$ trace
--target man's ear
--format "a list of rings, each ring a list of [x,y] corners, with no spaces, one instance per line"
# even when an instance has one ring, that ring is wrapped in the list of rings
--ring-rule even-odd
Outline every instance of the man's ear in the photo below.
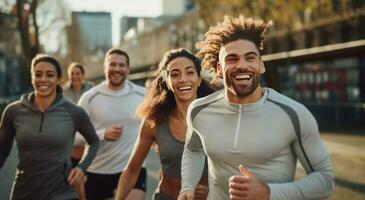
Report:
[[[217,77],[222,78],[223,78],[223,72],[221,64],[218,62],[217,61],[216,68],[216,73]]]
[[[262,60],[260,62],[260,74],[261,74],[265,73],[266,69],[266,68]]]

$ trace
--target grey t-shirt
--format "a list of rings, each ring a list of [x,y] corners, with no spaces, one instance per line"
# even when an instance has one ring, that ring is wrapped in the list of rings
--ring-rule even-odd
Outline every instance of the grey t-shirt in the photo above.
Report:
[[[81,92],[74,92],[72,89],[71,83],[69,82],[66,83],[63,87],[63,94],[65,99],[75,104],[77,104],[79,100],[83,93],[84,93],[90,89],[92,88],[92,86],[91,82],[87,82],[87,81],[82,84]]]

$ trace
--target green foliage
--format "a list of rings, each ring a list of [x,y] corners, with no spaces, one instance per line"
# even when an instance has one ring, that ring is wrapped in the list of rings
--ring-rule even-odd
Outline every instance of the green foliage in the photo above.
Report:
[[[243,15],[247,17],[253,17],[265,20],[273,20],[274,24],[274,29],[281,30],[290,30],[303,27],[317,20],[327,18],[334,15],[346,12],[352,9],[356,9],[350,0],[340,0],[336,1],[330,0],[208,0],[210,1],[202,0],[195,0],[198,9],[199,15],[205,23],[205,26],[208,27],[222,21],[224,15],[229,15],[234,16]]]

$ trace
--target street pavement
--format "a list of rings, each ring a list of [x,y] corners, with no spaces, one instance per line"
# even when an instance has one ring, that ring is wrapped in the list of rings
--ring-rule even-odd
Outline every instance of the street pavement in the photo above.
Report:
[[[333,164],[335,175],[336,186],[335,191],[330,200],[365,200],[365,194],[365,132],[360,134],[338,133],[321,133],[322,138],[329,153]],[[13,175],[15,171],[15,166],[17,161],[16,156],[16,152],[13,147],[11,154],[6,162],[4,167],[0,171],[0,200],[7,200],[9,197],[10,190],[13,179]],[[146,200],[151,199],[154,191],[158,184],[160,166],[158,155],[152,150],[151,150],[146,161],[146,166],[148,171]],[[296,176],[298,178],[304,175],[304,171],[299,164]]]

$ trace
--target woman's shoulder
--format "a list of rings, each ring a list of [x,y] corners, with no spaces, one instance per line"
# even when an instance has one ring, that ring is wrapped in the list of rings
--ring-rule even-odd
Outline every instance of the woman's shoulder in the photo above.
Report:
[[[141,130],[140,128],[141,134],[142,134],[151,136],[155,138],[156,136],[157,131],[158,127],[158,126],[159,125],[153,124],[151,122],[144,120],[143,120],[141,124]]]
[[[86,114],[86,113],[83,108],[75,104],[68,101],[64,101],[66,102],[62,105],[66,108],[63,108],[72,115],[74,116],[78,116]]]
[[[18,111],[22,108],[23,108],[23,106],[21,102],[21,100],[17,100],[17,101],[11,103],[6,106],[3,111],[3,117],[8,117],[15,116]]]

